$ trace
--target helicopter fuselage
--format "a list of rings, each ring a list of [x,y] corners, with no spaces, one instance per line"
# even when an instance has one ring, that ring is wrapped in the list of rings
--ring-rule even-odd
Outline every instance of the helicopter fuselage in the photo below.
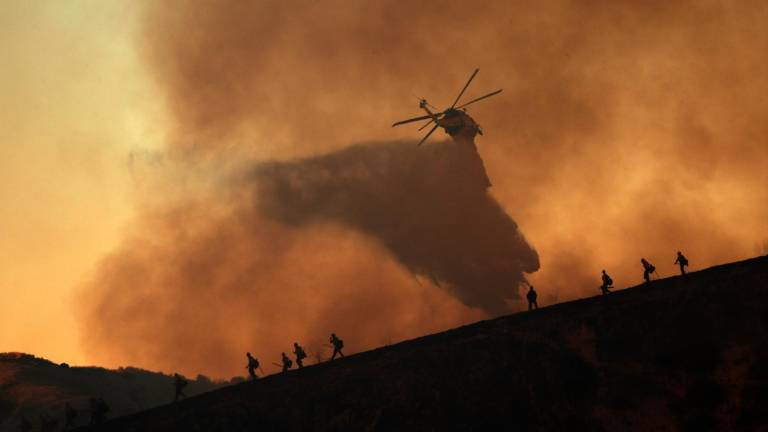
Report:
[[[430,111],[427,106],[421,106],[432,118],[438,126],[443,128],[446,133],[450,135],[457,145],[457,149],[461,154],[462,159],[466,161],[462,170],[465,174],[470,173],[469,178],[481,179],[477,185],[485,190],[492,185],[487,175],[484,165],[473,138],[478,134],[482,134],[480,127],[464,110],[456,109],[449,109],[440,117]]]
[[[430,111],[428,107],[421,106],[433,119],[438,126],[444,129],[446,133],[456,140],[465,139],[471,142],[477,134],[482,134],[482,130],[472,117],[467,114],[464,110],[456,109],[448,109],[443,116],[438,118],[438,116]]]
[[[461,175],[469,175],[468,178],[481,179],[476,185],[484,189],[488,189],[491,185],[474,140],[477,134],[482,134],[482,130],[475,120],[466,113],[465,107],[480,101],[501,93],[500,89],[475,98],[466,103],[458,104],[462,97],[479,70],[476,68],[450,107],[444,111],[436,112],[431,111],[429,103],[424,98],[420,98],[419,107],[425,111],[427,115],[419,116],[396,122],[391,126],[395,127],[404,124],[430,119],[419,130],[423,129],[435,123],[417,145],[423,144],[438,127],[442,127],[447,134],[451,136],[455,145],[448,145],[461,153],[462,160],[466,161],[457,173]]]

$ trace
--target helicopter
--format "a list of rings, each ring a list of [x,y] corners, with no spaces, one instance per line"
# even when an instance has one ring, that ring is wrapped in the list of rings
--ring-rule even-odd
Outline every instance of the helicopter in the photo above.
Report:
[[[429,109],[431,107],[436,110],[436,108],[428,103],[425,98],[421,98],[419,102],[419,108],[425,110],[427,115],[412,118],[396,122],[391,127],[395,127],[400,125],[423,120],[429,120],[418,130],[422,130],[434,122],[434,125],[418,144],[419,145],[423,144],[438,127],[442,127],[448,134],[456,140],[467,140],[472,142],[473,138],[478,134],[482,135],[482,131],[478,124],[466,112],[465,107],[479,101],[501,93],[501,89],[476,98],[457,106],[459,101],[479,71],[479,69],[475,69],[451,106],[445,110],[436,112]]]

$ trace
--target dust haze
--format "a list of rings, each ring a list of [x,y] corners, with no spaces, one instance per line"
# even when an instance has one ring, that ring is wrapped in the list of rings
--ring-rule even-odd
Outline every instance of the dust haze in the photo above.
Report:
[[[649,258],[664,276],[672,273],[676,250],[684,250],[694,268],[751,256],[768,231],[768,109],[767,8],[763,2],[538,2],[536,6],[506,2],[424,2],[406,7],[402,2],[197,2],[148,4],[137,43],[170,113],[163,161],[136,169],[136,221],[126,229],[126,240],[101,262],[82,289],[79,311],[84,347],[95,362],[225,376],[242,373],[247,349],[268,363],[297,340],[320,352],[330,330],[339,333],[351,352],[450,327],[518,307],[515,290],[540,257],[541,270],[528,276],[540,291],[540,304],[595,294],[601,268],[609,271],[619,287],[640,283],[639,257]],[[452,243],[402,243],[408,232],[387,232],[386,217],[407,217],[396,210],[411,202],[377,202],[363,191],[332,187],[333,204],[311,194],[326,193],[335,180],[318,178],[309,167],[329,157],[373,187],[370,161],[398,147],[397,140],[418,141],[416,127],[389,128],[393,121],[418,114],[415,95],[441,106],[449,105],[473,68],[481,69],[466,98],[502,87],[504,93],[469,108],[487,134],[476,139],[493,185],[483,199],[517,240],[505,243],[525,258],[515,263],[505,255],[476,255],[478,265],[502,270],[509,287],[489,283],[472,289],[450,264],[433,257],[431,248]],[[504,234],[466,219],[461,228],[501,243]],[[437,225],[456,219],[455,208],[437,205],[433,220]],[[439,131],[417,156],[420,164],[441,148]],[[395,188],[406,182],[401,180],[380,187]]]

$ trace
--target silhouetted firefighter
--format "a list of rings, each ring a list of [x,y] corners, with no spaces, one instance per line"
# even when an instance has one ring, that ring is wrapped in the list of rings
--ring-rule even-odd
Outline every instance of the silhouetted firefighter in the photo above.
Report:
[[[89,425],[99,425],[103,423],[106,418],[106,414],[110,409],[103,397],[97,398],[90,398],[90,409],[91,417]]]
[[[341,357],[345,357],[342,351],[343,345],[344,347],[343,341],[336,336],[335,333],[332,333],[329,340],[332,345],[334,349],[331,359],[332,360],[334,360],[337,354],[341,356]]]
[[[537,294],[532,285],[529,285],[529,290],[527,294],[528,306],[528,310],[530,311],[533,309],[538,309],[537,300]]]
[[[307,357],[307,356],[303,348],[296,342],[294,342],[294,352],[298,368],[303,368],[303,359]]]
[[[27,419],[25,415],[22,415],[19,421],[20,421],[19,426],[19,430],[22,432],[31,432],[33,428],[33,426],[31,422]]]
[[[650,282],[650,277],[655,271],[655,266],[654,266],[646,260],[643,258],[641,258],[641,262],[643,266],[644,270],[643,277],[646,283]]]
[[[57,428],[58,424],[58,420],[53,418],[46,412],[39,413],[40,428],[39,429],[40,432],[54,432]]]
[[[74,428],[74,421],[78,414],[76,410],[66,401],[64,408],[64,415],[65,419],[64,428],[65,431]]]
[[[609,275],[607,274],[605,270],[602,270],[602,284],[600,287],[601,291],[603,295],[610,293],[610,288],[612,288],[613,282],[613,281]]]
[[[175,393],[174,401],[178,401],[181,397],[185,398],[188,396],[182,390],[188,385],[188,381],[184,377],[177,373],[174,374],[175,381],[174,379]]]
[[[678,264],[680,269],[681,275],[685,275],[686,273],[685,267],[689,266],[688,265],[688,259],[679,251],[677,251],[677,256],[676,260],[673,264]]]
[[[288,371],[292,366],[292,361],[283,351],[282,356],[282,372],[284,373]]]
[[[246,367],[252,380],[256,380],[258,378],[255,372],[256,369],[260,367],[258,360],[252,356],[250,352],[247,352],[246,355],[248,359],[248,363]]]

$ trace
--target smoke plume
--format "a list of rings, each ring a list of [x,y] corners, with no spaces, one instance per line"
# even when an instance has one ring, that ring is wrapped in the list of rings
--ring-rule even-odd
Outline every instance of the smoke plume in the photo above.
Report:
[[[400,143],[374,143],[352,147],[333,154],[292,163],[274,163],[261,166],[256,172],[259,187],[257,200],[265,214],[292,225],[331,221],[355,228],[376,238],[411,272],[430,278],[465,304],[497,314],[509,311],[504,299],[517,298],[517,287],[525,281],[523,272],[533,273],[539,268],[538,255],[525,241],[516,224],[486,192],[483,186],[484,176],[472,170],[470,160],[459,149],[463,144],[444,142],[432,151],[404,142]]]
[[[468,322],[500,312],[526,271],[536,270],[538,260],[503,207],[541,256],[541,270],[527,276],[540,292],[540,305],[596,293],[601,268],[608,270],[619,288],[641,282],[640,256],[652,261],[662,276],[672,274],[676,249],[690,258],[692,269],[750,256],[768,231],[768,57],[768,9],[762,1],[544,1],[535,3],[426,1],[413,4],[388,2],[298,1],[147,3],[138,44],[170,117],[161,125],[168,138],[160,162],[137,168],[137,219],[126,231],[126,239],[101,263],[83,289],[81,320],[85,350],[98,362],[223,375],[242,372],[245,351],[277,360],[295,339],[319,351],[332,330],[354,351]],[[503,93],[468,108],[486,133],[476,141],[493,185],[488,195],[461,190],[462,182],[439,173],[444,145],[434,139],[420,149],[390,142],[420,138],[416,125],[390,129],[391,122],[417,114],[415,95],[439,107],[448,106],[475,67],[481,68],[465,99],[503,87]],[[390,140],[353,147],[350,143]]]

